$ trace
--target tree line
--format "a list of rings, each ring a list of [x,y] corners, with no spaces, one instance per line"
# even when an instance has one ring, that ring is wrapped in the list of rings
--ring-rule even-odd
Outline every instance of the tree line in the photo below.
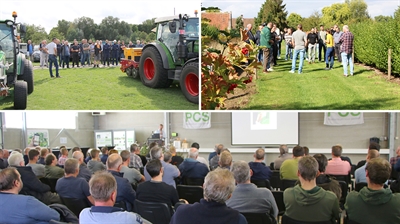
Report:
[[[83,39],[102,40],[108,39],[109,40],[124,40],[127,44],[130,40],[134,42],[139,39],[144,42],[150,42],[156,39],[156,34],[150,30],[156,27],[154,24],[155,18],[145,20],[140,24],[130,24],[116,17],[110,16],[104,18],[100,24],[96,24],[92,18],[82,16],[84,17],[77,18],[72,21],[68,21],[63,19],[57,22],[57,26],[52,28],[48,34],[42,26],[33,24],[25,24],[27,27],[27,31],[23,39],[23,42],[27,42],[27,40],[32,40],[33,43],[38,44],[43,40],[50,40],[55,37],[61,40],[65,39],[70,41],[75,39],[79,40]]]

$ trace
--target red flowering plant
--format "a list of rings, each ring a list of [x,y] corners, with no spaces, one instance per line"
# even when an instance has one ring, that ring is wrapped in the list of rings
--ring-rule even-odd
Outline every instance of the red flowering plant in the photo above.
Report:
[[[255,73],[255,69],[262,64],[257,62],[256,58],[259,48],[251,42],[251,44],[241,41],[238,43],[228,42],[222,42],[219,35],[219,43],[224,45],[222,52],[208,46],[212,41],[210,37],[204,36],[202,38],[202,46],[201,73],[202,85],[201,108],[205,110],[224,109],[224,101],[228,98],[227,94],[232,93],[233,95],[235,88],[245,89],[247,84],[251,82]]]

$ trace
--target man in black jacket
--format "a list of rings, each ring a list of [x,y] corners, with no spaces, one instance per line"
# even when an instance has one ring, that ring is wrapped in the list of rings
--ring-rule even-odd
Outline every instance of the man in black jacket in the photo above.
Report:
[[[61,203],[59,196],[57,194],[50,192],[50,187],[47,185],[42,183],[36,176],[33,172],[31,167],[24,166],[24,160],[22,154],[17,152],[13,152],[8,159],[10,166],[15,167],[21,175],[21,179],[23,183],[23,187],[20,194],[24,194],[33,196],[47,205],[55,203]]]

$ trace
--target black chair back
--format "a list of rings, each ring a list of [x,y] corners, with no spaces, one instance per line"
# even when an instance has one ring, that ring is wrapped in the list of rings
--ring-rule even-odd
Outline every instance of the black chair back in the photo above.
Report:
[[[270,217],[265,213],[241,213],[246,219],[248,224],[272,224],[277,223],[272,221],[271,221]]]
[[[279,212],[278,211],[278,216],[282,216],[283,215],[285,211],[285,207],[283,197],[283,191],[272,191],[272,193],[276,202]]]
[[[270,165],[270,169],[272,170],[276,169],[274,167],[274,162],[271,162]]]
[[[181,185],[177,185],[177,189],[179,197],[180,198],[185,199],[191,204],[198,202],[203,198],[203,188],[199,186]]]
[[[348,184],[352,183],[351,182],[351,178],[350,174],[346,175],[329,175],[338,181],[344,181]]]
[[[272,170],[272,175],[270,181],[271,187],[274,189],[280,189],[281,187],[281,183],[280,174],[279,170]]]
[[[203,186],[204,182],[204,178],[183,178],[183,184],[186,185],[199,186]]]
[[[154,224],[169,224],[171,217],[170,209],[167,204],[163,203],[147,202],[143,202],[136,199],[134,203],[134,207],[136,212],[137,213],[145,219]]]
[[[393,180],[397,180],[398,178],[399,173],[394,169],[394,165],[392,165],[391,174],[390,179]]]
[[[50,188],[51,192],[55,193],[56,192],[55,187],[56,189],[56,184],[58,180],[58,178],[46,178],[42,177],[41,179],[40,177],[40,181],[45,184],[49,186],[50,186]]]
[[[294,180],[282,179],[281,182],[281,191],[283,191],[288,188],[293,187],[294,187],[297,181],[298,180]]]
[[[126,211],[127,210],[127,206],[125,201],[118,201],[120,202],[116,202],[113,207],[116,207],[124,209]]]
[[[60,197],[61,202],[69,209],[70,209],[78,218],[80,213],[84,208],[90,207],[89,203],[88,203],[87,199],[82,199],[68,198]]]
[[[331,220],[325,221],[312,222],[306,221],[301,221],[292,219],[285,215],[282,216],[282,220],[281,224],[332,224],[332,221]]]
[[[255,184],[258,188],[260,188],[264,187],[269,189],[272,190],[271,185],[268,179],[264,179],[266,180],[251,180],[251,183]]]
[[[362,188],[368,185],[368,184],[364,182],[359,182],[361,183],[356,183],[355,186],[355,191],[359,192]]]

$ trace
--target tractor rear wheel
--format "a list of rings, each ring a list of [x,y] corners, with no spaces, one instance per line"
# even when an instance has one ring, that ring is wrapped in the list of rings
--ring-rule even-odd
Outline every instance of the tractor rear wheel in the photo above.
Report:
[[[142,53],[140,60],[139,72],[143,85],[153,88],[166,88],[171,85],[172,81],[168,79],[168,74],[167,70],[163,68],[162,58],[156,48],[152,47],[147,47]]]
[[[199,100],[199,66],[198,62],[191,62],[187,64],[186,64],[182,70],[180,81],[181,90],[188,101],[193,103],[198,104]]]
[[[31,61],[26,59],[24,61],[24,70],[23,74],[18,76],[17,79],[19,80],[23,80],[27,83],[28,93],[29,94],[30,94],[34,91],[33,66]]]
[[[27,103],[27,97],[28,93],[27,86],[27,82],[23,81],[16,81],[16,82],[14,86],[14,109],[26,109]]]

